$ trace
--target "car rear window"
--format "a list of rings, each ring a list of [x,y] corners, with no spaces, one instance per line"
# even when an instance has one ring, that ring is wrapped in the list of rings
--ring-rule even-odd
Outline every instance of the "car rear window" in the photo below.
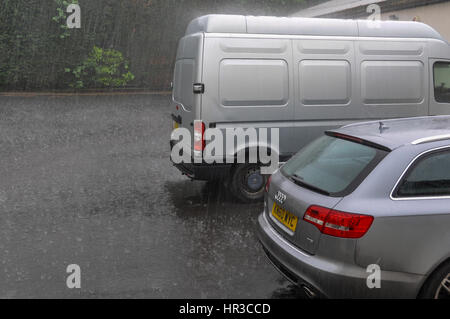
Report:
[[[351,140],[326,135],[316,140],[307,146],[294,156],[282,167],[281,172],[287,177],[301,186],[326,195],[336,197],[345,196],[351,193],[373,169],[382,159],[387,153],[387,151]]]

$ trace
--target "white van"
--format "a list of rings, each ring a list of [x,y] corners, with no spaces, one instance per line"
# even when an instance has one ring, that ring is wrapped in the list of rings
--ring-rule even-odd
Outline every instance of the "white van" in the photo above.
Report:
[[[424,24],[416,22],[380,21],[381,22],[327,19],[261,17],[231,15],[209,15],[195,19],[189,24],[185,36],[180,40],[176,60],[173,85],[173,108],[171,112],[175,127],[184,127],[203,140],[204,129],[213,128],[223,130],[230,128],[279,128],[279,148],[273,151],[278,153],[281,162],[285,161],[307,143],[327,130],[357,121],[430,115],[450,114],[450,45],[435,30]],[[218,163],[208,164],[202,153],[205,142],[195,149],[192,142],[192,161],[175,166],[192,179],[206,180],[227,177],[233,194],[245,202],[262,198],[266,178],[260,174],[260,163]],[[244,144],[223,150],[226,157],[235,156],[239,150],[260,146]],[[171,140],[172,147],[177,141]]]

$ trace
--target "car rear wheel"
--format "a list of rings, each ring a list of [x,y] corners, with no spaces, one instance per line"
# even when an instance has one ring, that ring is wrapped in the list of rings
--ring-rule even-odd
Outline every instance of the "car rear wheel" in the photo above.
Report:
[[[428,280],[425,284],[423,288],[419,297],[427,299],[450,299],[450,262],[448,262],[442,266],[435,271]]]
[[[230,188],[231,191],[234,196],[241,201],[248,203],[260,201],[264,198],[264,189],[268,176],[261,174],[260,164],[241,164],[236,166],[231,175]]]
[[[441,283],[436,291],[435,295],[435,299],[450,299],[450,273],[448,273],[446,277],[441,281]]]

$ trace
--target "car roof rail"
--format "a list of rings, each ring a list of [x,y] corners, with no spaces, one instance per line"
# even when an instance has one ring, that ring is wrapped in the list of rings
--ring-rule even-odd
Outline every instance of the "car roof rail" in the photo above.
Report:
[[[411,144],[416,145],[428,143],[432,142],[445,140],[450,139],[450,134],[446,134],[442,135],[439,135],[422,138],[416,140],[411,143]]]

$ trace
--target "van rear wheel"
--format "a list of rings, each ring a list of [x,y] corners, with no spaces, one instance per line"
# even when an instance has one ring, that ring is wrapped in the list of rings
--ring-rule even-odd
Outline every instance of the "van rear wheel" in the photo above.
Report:
[[[257,202],[262,200],[264,196],[264,189],[268,176],[261,174],[260,164],[240,164],[235,167],[231,174],[230,189],[233,195],[238,199],[243,202],[248,203]]]

